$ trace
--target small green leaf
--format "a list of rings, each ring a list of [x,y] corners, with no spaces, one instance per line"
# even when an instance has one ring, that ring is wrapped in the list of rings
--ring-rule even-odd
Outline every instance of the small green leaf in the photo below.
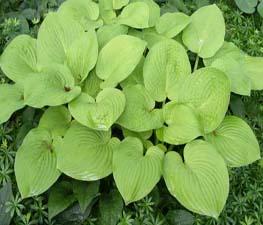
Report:
[[[109,25],[105,25],[99,28],[97,32],[97,35],[99,47],[100,49],[104,47],[109,41],[115,37],[120,35],[124,35],[128,33],[128,27],[124,25],[116,24],[111,24]]]
[[[256,57],[246,56],[244,62],[244,68],[248,78],[250,79],[251,83],[251,89],[254,90],[262,90],[263,88],[263,57]]]
[[[70,47],[67,52],[67,64],[71,70],[72,73],[75,79],[76,83],[82,83],[87,77],[89,73],[95,66],[97,61],[98,53],[98,44],[97,37],[95,31],[92,30],[83,34],[77,39],[74,41]]]
[[[74,41],[80,37],[84,32],[84,30],[78,22],[69,17],[61,17],[56,13],[49,13],[46,17],[41,25],[38,33],[37,44],[37,58],[41,64],[46,64],[48,65],[53,63],[64,64],[67,56],[67,52]]]
[[[224,44],[225,28],[224,18],[219,8],[215,4],[213,5],[205,6],[199,9],[191,15],[191,22],[186,28],[183,32],[183,41],[190,51],[197,53],[200,57],[204,58],[208,58],[213,56],[220,48]]]
[[[217,218],[225,205],[229,190],[229,181],[227,167],[222,157],[221,157],[210,143],[199,140],[186,144],[184,151],[184,162],[179,153],[172,151],[167,153],[164,160],[164,178],[169,191],[182,205],[193,212]]]
[[[147,4],[143,2],[135,2],[127,5],[122,11],[118,18],[118,23],[120,24],[127,25],[127,26],[139,29],[141,29],[149,27],[150,12],[149,8]]]
[[[68,18],[73,19],[80,24],[81,24],[84,29],[88,31],[93,29],[97,27],[96,25],[94,28],[94,22],[98,20],[99,14],[99,5],[91,0],[66,0],[59,8],[58,13],[61,18]],[[102,22],[100,26],[103,24]]]
[[[262,16],[260,17],[263,17],[263,1],[260,1],[260,2],[257,7],[257,9],[258,13]]]
[[[48,213],[49,219],[51,219],[58,215],[58,214],[62,212],[75,202],[76,200],[75,196],[73,194],[72,190],[72,186],[70,182],[66,181],[62,181],[62,182],[56,184],[51,188],[48,200]]]
[[[147,42],[147,48],[150,49],[156,44],[162,41],[166,41],[171,39],[169,38],[168,38],[163,35],[157,33],[156,29],[152,28],[147,28],[149,29],[144,29],[142,33],[142,37],[141,38]]]
[[[82,91],[83,92],[89,95],[94,98],[96,97],[101,90],[100,87],[101,82],[102,84],[102,80],[96,75],[96,71],[94,70],[92,70],[83,84]]]
[[[52,107],[48,108],[42,116],[39,122],[39,126],[38,127],[44,128],[51,131],[51,132],[54,137],[59,136],[64,136],[66,132],[70,126],[71,120],[71,116],[67,108],[63,106],[59,106],[57,107]]]
[[[14,112],[24,107],[25,106],[24,99],[23,90],[19,85],[15,84],[1,84],[0,87],[0,124],[1,124],[7,121],[11,116]]]
[[[123,113],[120,117],[117,122],[119,124],[123,127],[132,131],[141,132],[147,131],[158,128],[162,127],[163,121],[163,114],[161,109],[154,109],[155,103],[151,96],[143,86],[139,85],[132,86],[128,86],[123,89],[125,95],[126,101],[126,105]]]
[[[50,65],[49,67],[45,67],[41,72],[37,74],[33,74],[26,80],[24,89],[25,103],[30,106],[37,108],[41,108],[45,106],[56,106],[64,104],[69,102],[78,96],[81,91],[81,87],[75,86],[75,82],[73,77],[70,71],[66,66],[60,65]]]
[[[169,223],[169,224],[178,225],[193,225],[195,221],[195,217],[189,212],[188,211],[179,209],[180,210],[172,210],[168,211],[168,212],[165,217]]]
[[[241,119],[237,117],[231,116],[227,116],[218,128],[210,134],[206,135],[206,140],[212,144],[226,161],[229,166],[234,167],[238,167],[242,166],[247,165],[259,159],[260,159],[260,150],[258,142],[253,132],[247,123]]]
[[[111,138],[111,131],[103,132],[105,131],[96,131],[81,125],[77,122],[73,122],[71,126],[67,132],[65,136],[58,152],[58,163],[57,167],[64,173],[69,176],[75,179],[86,181],[92,181],[101,179],[111,174],[112,172],[112,157],[113,151],[118,145],[120,141],[116,138]]]
[[[43,193],[53,185],[60,175],[60,173],[57,169],[57,155],[56,149],[58,144],[57,140],[53,140],[51,133],[47,130],[43,128],[37,128],[31,130],[25,138],[21,146],[18,150],[16,155],[15,164],[15,174],[18,187],[22,197],[25,198],[38,195]]]
[[[103,20],[105,25],[106,24],[110,24],[115,23],[116,17],[116,13],[113,8],[113,1],[105,0],[100,0],[99,2],[100,16]]]
[[[99,194],[99,189],[100,183],[99,181],[89,182],[73,181],[73,191],[79,203],[82,213],[84,214],[87,208],[92,202],[92,200],[98,196]]]
[[[146,58],[143,70],[144,83],[146,88],[154,99],[155,100],[160,102],[164,101],[168,96],[169,100],[176,90],[176,85],[179,79],[190,75],[191,71],[191,66],[186,52],[184,48],[177,42],[173,40],[166,40],[158,43],[151,48]]]
[[[209,133],[218,127],[223,120],[224,116],[227,111],[230,98],[230,83],[228,79],[224,73],[217,69],[211,67],[207,67],[195,71],[192,75],[185,78],[178,82],[174,92],[176,94],[170,98],[179,104],[191,104],[199,115],[201,120],[201,124],[204,129],[204,133]]]
[[[129,85],[134,85],[139,84],[144,85],[143,74],[143,68],[145,60],[145,57],[142,57],[141,60],[134,70],[125,80],[120,83],[121,87],[123,88]]]
[[[14,81],[19,83],[23,83],[26,77],[30,74],[37,71],[37,67],[36,44],[36,39],[34,39],[27,35],[19,35],[11,41],[11,43],[7,46],[0,59],[0,65],[2,70],[8,78],[9,78]]]
[[[96,98],[96,100],[87,94],[83,93],[76,99],[69,104],[69,109],[73,117],[80,123],[84,125],[93,129],[100,130],[109,130],[110,128],[120,116],[124,110],[125,104],[125,96],[120,90],[112,88],[105,88],[100,92]]]
[[[245,55],[239,48],[232,43],[230,42],[225,42],[223,46],[217,52],[213,57],[205,59],[204,62],[206,66],[211,66],[218,69],[222,71],[227,75],[230,80],[231,84],[231,91],[237,94],[242,95],[250,95],[251,87],[251,82],[246,71],[245,64],[245,58],[244,60]]]
[[[254,13],[256,9],[257,3],[258,5],[258,0],[235,0],[236,3],[239,9],[244,12],[250,14]]]
[[[190,22],[190,17],[183,13],[177,12],[175,13],[166,13],[160,17],[160,18],[157,24],[156,25],[156,29],[159,34],[162,34],[169,38],[172,38],[179,34]]]
[[[123,201],[119,192],[115,189],[113,189],[107,194],[103,194],[100,199],[99,204],[99,216],[98,220],[100,225],[116,225],[121,216],[123,208]]]
[[[164,114],[166,126],[158,130],[157,131],[157,135],[160,140],[170,144],[176,145],[185,144],[191,141],[199,136],[203,136],[203,129],[202,131],[201,121],[197,112],[192,107],[182,104],[178,104],[172,101],[165,105]]]
[[[129,76],[135,68],[140,61],[146,46],[146,42],[143,41],[138,38],[133,37],[128,35],[119,35],[107,43],[102,49],[99,54],[98,60],[96,68],[96,72],[99,78],[106,80],[102,83],[101,88],[114,87],[120,82]]]
[[[155,185],[157,184],[161,177],[162,171],[162,163],[164,156],[164,152],[156,146],[150,147],[144,155],[143,145],[139,139],[133,137],[129,137],[124,139],[119,146],[114,152],[113,157],[113,174],[117,187],[125,201],[126,205],[130,203],[141,199],[151,192]]]

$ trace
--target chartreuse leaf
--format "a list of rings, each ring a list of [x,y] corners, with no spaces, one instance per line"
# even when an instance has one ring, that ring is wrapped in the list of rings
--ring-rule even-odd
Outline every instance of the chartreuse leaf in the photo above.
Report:
[[[140,61],[139,63],[134,70],[125,80],[120,83],[121,87],[123,88],[129,85],[134,85],[139,84],[144,85],[143,74],[143,68],[145,60],[145,57],[143,56]]]
[[[98,44],[97,37],[95,31],[91,30],[91,31],[83,33],[79,38],[74,41],[68,50],[67,55],[67,64],[71,70],[72,74],[73,74],[76,81],[76,82],[80,83],[84,81],[88,75],[91,70],[95,67],[97,61],[98,53]]]
[[[51,188],[48,200],[48,215],[50,220],[60,213],[64,211],[66,209],[76,201],[76,197],[73,194],[72,189],[72,185],[70,182],[66,181],[62,181],[62,182],[56,184]]]
[[[56,106],[64,104],[69,102],[75,98],[80,94],[81,88],[75,85],[74,79],[70,71],[67,67],[62,65],[54,64],[44,68],[40,73],[34,74],[27,79],[24,87],[25,103],[30,106],[37,108],[41,108],[45,106]]]
[[[227,116],[216,130],[209,134],[205,136],[206,140],[212,144],[217,150],[225,160],[229,166],[234,167],[238,167],[242,166],[247,165],[259,159],[260,159],[260,150],[258,142],[253,132],[247,123],[241,119],[237,117],[233,116]]]
[[[170,40],[170,38],[168,38],[165,36],[158,33],[157,32],[155,28],[147,28],[149,29],[144,29],[142,33],[142,39],[146,41],[147,43],[147,48],[150,49],[157,43],[163,41]]]
[[[169,100],[176,90],[175,86],[179,79],[190,75],[191,71],[191,66],[186,52],[184,48],[177,42],[173,40],[166,40],[158,43],[151,48],[146,58],[143,70],[144,83],[146,88],[154,99],[155,100],[160,102],[165,100],[168,96]]]
[[[59,15],[63,18],[67,17],[68,18],[74,19],[76,22],[80,23],[85,30],[90,30],[94,29],[103,25],[103,24],[102,20],[97,20],[99,16],[99,5],[91,0],[67,0],[59,7],[58,11]]]
[[[120,82],[129,76],[135,68],[139,62],[142,56],[146,46],[146,42],[143,41],[138,38],[133,37],[128,35],[119,35],[106,44],[102,49],[99,54],[98,60],[96,68],[96,72],[99,78],[105,80],[100,87],[104,88],[109,87],[114,87]]]
[[[83,92],[89,95],[94,98],[95,98],[100,91],[101,91],[100,86],[100,85],[103,81],[96,75],[96,71],[94,70],[92,70],[83,84],[82,91]]]
[[[246,73],[251,82],[251,89],[254,90],[262,90],[263,88],[263,57],[257,57],[245,56],[244,60],[244,64],[245,70]]]
[[[0,67],[7,77],[14,81],[19,83],[23,83],[26,77],[31,73],[37,71],[37,67],[36,46],[36,39],[29,37],[31,36],[25,35],[19,35],[11,41],[4,51],[0,59]]]
[[[223,45],[224,41],[225,31],[225,27],[224,18],[219,8],[215,4],[213,5],[205,6],[199,9],[191,15],[191,22],[186,28],[183,32],[182,38],[184,43],[188,48],[191,51],[198,54],[201,58],[208,58],[213,56],[219,49]]]
[[[184,161],[178,153],[172,151],[167,153],[164,160],[164,178],[169,191],[182,205],[193,212],[217,218],[225,205],[229,190],[229,179],[226,165],[222,157],[217,152],[212,145],[201,140],[197,140],[186,144],[184,151]]]
[[[160,8],[158,4],[153,0],[129,0],[132,2],[142,2],[147,4],[149,8],[149,19],[148,23],[149,27],[154,27],[159,19],[160,17]]]
[[[71,177],[79,180],[88,181],[98,180],[107,176],[112,173],[112,157],[113,151],[118,145],[120,141],[116,138],[111,138],[111,131],[103,132],[105,131],[96,131],[81,125],[77,122],[73,122],[66,134],[58,154],[58,167],[60,171]]]
[[[129,3],[129,0],[112,0],[113,4],[113,9],[120,9],[125,6]]]
[[[245,0],[247,1],[241,0],[235,0],[236,3],[239,9],[244,12],[250,14],[254,13],[256,9],[257,3],[258,5],[258,0]]]
[[[211,132],[219,126],[223,119],[228,108],[230,97],[230,83],[228,79],[224,73],[217,69],[211,67],[207,67],[195,71],[192,75],[187,77],[179,82],[175,88],[175,95],[170,98],[178,103],[191,104],[197,111],[199,115],[201,120],[201,124],[204,129],[204,132],[207,133]]]
[[[89,182],[73,181],[73,192],[77,199],[79,203],[82,213],[86,213],[85,212],[87,208],[91,203],[93,199],[99,195],[99,189],[100,183],[99,181]]]
[[[56,107],[51,107],[46,110],[42,116],[39,122],[39,126],[38,127],[44,128],[50,130],[52,134],[54,137],[59,136],[64,136],[66,132],[70,126],[71,120],[71,116],[67,108],[63,106],[58,106]]]
[[[173,13],[166,13],[161,16],[157,24],[156,25],[156,29],[159,34],[162,34],[169,38],[172,38],[179,34],[190,22],[190,17],[183,13],[177,12]]]
[[[165,105],[164,112],[165,121],[166,125],[157,131],[157,135],[160,140],[170,144],[176,145],[185,144],[191,141],[199,136],[203,136],[203,130],[201,125],[201,121],[198,114],[195,109],[190,106],[183,104],[178,104],[172,101]]]
[[[58,13],[49,13],[41,25],[38,33],[37,44],[37,57],[39,61],[43,64],[57,63],[62,64],[65,62],[68,50],[74,41],[81,36],[84,32],[84,30],[78,22],[69,17],[60,17]]]
[[[135,2],[128,4],[122,11],[120,15],[118,17],[118,23],[120,24],[127,25],[127,26],[139,29],[150,27],[149,24],[150,14],[150,10],[147,4],[143,2]]]
[[[36,128],[31,130],[25,138],[21,146],[18,150],[16,155],[15,164],[15,171],[16,179],[18,186],[20,192],[23,198],[25,198],[38,195],[43,193],[53,185],[60,175],[60,173],[57,167],[57,149],[59,142],[55,139],[54,141],[52,138],[51,132],[43,128]]]
[[[87,94],[83,93],[76,99],[69,104],[69,109],[73,117],[80,123],[90,128],[98,130],[109,130],[113,124],[120,116],[124,110],[125,104],[125,96],[120,90],[112,88],[105,88],[100,92],[96,98],[96,100]]]
[[[15,84],[1,84],[0,87],[0,124],[1,124],[7,121],[11,116],[14,112],[24,107],[25,105],[24,101],[23,90],[19,85]]]
[[[99,3],[100,16],[103,20],[105,25],[106,24],[111,24],[115,21],[116,17],[116,14],[113,8],[113,1],[107,0],[100,0]]]
[[[128,86],[123,89],[125,95],[126,101],[126,105],[123,113],[120,117],[117,122],[119,124],[123,127],[132,131],[141,132],[148,131],[154,129],[161,128],[163,124],[163,114],[162,109],[154,109],[155,103],[148,91],[141,85],[135,85],[133,86]]]
[[[124,139],[120,144],[118,148],[114,151],[113,158],[113,173],[114,179],[119,190],[122,196],[125,201],[126,205],[132,202],[139,200],[144,197],[151,192],[151,191],[161,178],[163,161],[164,156],[164,152],[156,146],[150,147],[146,152],[144,156],[143,146],[141,142],[138,138],[129,137]]]
[[[210,58],[205,59],[204,62],[206,66],[211,66],[216,68],[222,71],[227,75],[230,80],[231,84],[231,91],[237,94],[244,95],[250,95],[251,87],[251,82],[249,78],[245,69],[244,54],[239,48],[232,43],[230,42],[225,42],[224,44],[214,56]]]
[[[99,28],[97,32],[97,35],[99,47],[100,49],[106,45],[110,40],[117,36],[127,34],[128,32],[128,27],[124,25],[116,24],[108,24],[110,25],[106,25]]]

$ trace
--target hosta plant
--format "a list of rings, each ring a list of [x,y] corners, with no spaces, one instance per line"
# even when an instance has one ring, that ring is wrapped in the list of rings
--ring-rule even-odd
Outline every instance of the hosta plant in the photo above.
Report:
[[[224,18],[217,5],[211,5],[200,8],[190,16],[179,12],[160,15],[160,7],[151,0],[68,0],[61,5],[57,12],[49,13],[43,21],[36,39],[26,35],[19,35],[7,46],[0,59],[1,69],[12,82],[0,85],[0,123],[7,121],[14,112],[26,106],[46,109],[37,128],[31,130],[25,138],[17,153],[15,161],[15,171],[18,187],[23,198],[38,195],[46,191],[55,183],[62,173],[75,179],[90,182],[102,179],[112,174],[118,189],[127,205],[146,196],[163,177],[170,193],[186,208],[197,213],[217,218],[224,207],[229,191],[228,167],[237,167],[249,164],[260,158],[259,145],[250,127],[242,119],[230,115],[226,116],[231,92],[241,95],[250,95],[250,91],[263,89],[263,59],[249,56],[240,50],[232,43],[224,42],[225,30]],[[196,56],[195,62],[190,62],[188,55]]]

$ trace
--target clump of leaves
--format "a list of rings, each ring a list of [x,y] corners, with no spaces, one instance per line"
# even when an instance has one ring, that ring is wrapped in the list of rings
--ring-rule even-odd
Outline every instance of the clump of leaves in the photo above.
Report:
[[[63,173],[77,180],[93,182],[105,178],[112,173],[117,187],[126,204],[137,201],[148,195],[163,176],[169,191],[180,203],[193,212],[217,218],[225,205],[229,189],[228,167],[237,167],[249,164],[260,158],[259,145],[253,132],[246,122],[235,116],[225,116],[230,101],[230,92],[242,95],[250,95],[250,91],[263,89],[262,74],[263,58],[248,56],[231,43],[224,42],[225,26],[223,15],[217,5],[211,5],[200,8],[189,17],[182,13],[167,13],[160,16],[160,7],[151,0],[88,1],[80,0],[68,0],[55,12],[48,14],[40,27],[37,39],[24,35],[18,36],[7,46],[0,59],[1,70],[15,83],[0,85],[0,123],[7,121],[13,113],[27,105],[36,108],[48,107],[41,118],[37,128],[32,129],[25,138],[16,155],[15,164],[15,173],[18,187],[23,198],[39,195],[49,189]],[[75,201],[77,197],[70,185],[61,184],[65,189],[65,194],[73,193],[69,202]],[[196,60],[192,68],[186,51],[196,53]],[[55,216],[59,211],[55,208],[49,216]],[[205,67],[201,68],[200,58],[202,57]],[[55,192],[52,196],[63,195]]]
[[[241,0],[235,0],[235,2],[240,10],[244,12],[244,13],[251,14],[255,12],[257,9],[257,11],[263,18],[263,1],[261,0],[249,0],[245,1]]]

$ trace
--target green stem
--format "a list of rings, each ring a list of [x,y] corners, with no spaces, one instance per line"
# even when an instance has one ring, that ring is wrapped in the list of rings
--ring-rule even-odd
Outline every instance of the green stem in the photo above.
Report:
[[[192,71],[196,71],[198,69],[199,59],[200,58],[197,54],[194,66],[194,70]]]

